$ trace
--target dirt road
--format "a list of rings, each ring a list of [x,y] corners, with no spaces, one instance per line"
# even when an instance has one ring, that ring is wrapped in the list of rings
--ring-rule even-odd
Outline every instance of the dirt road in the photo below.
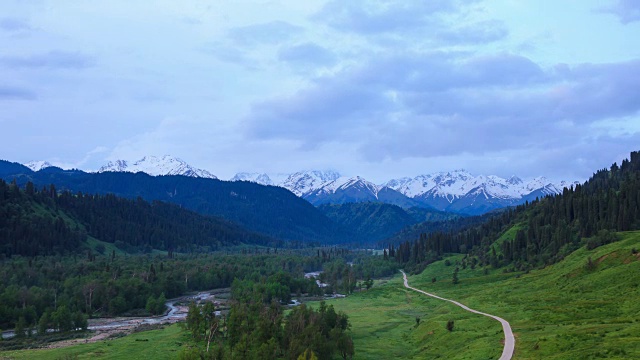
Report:
[[[408,285],[408,282],[406,274],[404,271],[400,270],[402,272],[404,279],[404,285],[405,287],[428,296],[445,301],[450,302],[468,311],[485,316],[492,318],[498,321],[502,324],[504,335],[505,333],[505,340],[502,354],[499,360],[509,360],[512,358],[515,347],[515,339],[509,323],[505,320],[497,316],[481,312],[470,308],[456,301],[440,297],[412,287]]]

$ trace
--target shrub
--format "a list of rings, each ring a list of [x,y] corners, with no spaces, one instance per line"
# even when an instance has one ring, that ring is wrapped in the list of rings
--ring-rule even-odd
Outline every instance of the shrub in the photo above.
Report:
[[[449,320],[446,325],[446,329],[450,332],[452,332],[454,328],[454,322],[453,320]]]

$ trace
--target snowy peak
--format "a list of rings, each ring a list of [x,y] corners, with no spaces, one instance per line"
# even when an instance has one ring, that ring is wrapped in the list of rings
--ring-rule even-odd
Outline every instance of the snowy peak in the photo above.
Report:
[[[120,172],[131,171],[129,170],[128,169],[128,164],[126,160],[117,160],[115,161],[110,161],[99,169],[98,172],[105,172],[109,171],[116,172]]]
[[[570,184],[565,182],[554,184],[544,177],[538,177],[526,182],[516,176],[506,179],[492,175],[486,176],[482,175],[474,176],[463,170],[457,170],[452,172],[443,172],[426,175],[419,175],[412,179],[403,178],[389,181],[385,185],[411,198],[422,197],[426,195],[453,198],[464,196],[470,193],[484,192],[490,197],[518,199],[535,191],[540,190],[547,194],[560,193],[563,187]]]
[[[518,177],[514,175],[507,179],[507,183],[511,185],[518,185],[522,184],[523,180]]]
[[[405,177],[397,179],[393,179],[385,183],[381,184],[382,187],[396,188],[400,188],[412,181],[412,179],[408,177]]]
[[[297,196],[302,197],[307,194],[321,188],[324,184],[336,180],[341,176],[338,172],[332,171],[327,171],[311,170],[309,171],[301,171],[291,174],[284,174],[280,173],[274,174],[257,173],[241,172],[236,174],[230,181],[248,181],[264,185],[273,185],[285,188],[292,192]]]
[[[302,196],[308,193],[320,188],[324,183],[336,180],[340,177],[340,174],[334,171],[303,171],[301,172],[297,172],[288,176],[283,182],[278,185],[289,190],[298,196]]]
[[[263,173],[252,173],[242,172],[235,175],[230,181],[247,181],[252,182],[263,185],[274,185],[272,180],[267,174]]]
[[[98,170],[99,173],[104,172],[143,172],[153,176],[168,175],[180,175],[193,177],[217,179],[218,178],[206,170],[194,168],[181,159],[168,155],[160,157],[154,156],[146,156],[141,159],[136,161],[118,160],[109,162]]]
[[[370,194],[377,199],[377,195],[379,191],[379,187],[359,176],[354,177],[341,177],[323,184],[314,192],[317,194],[333,194],[339,191],[346,191],[352,189]]]
[[[46,161],[32,161],[25,164],[24,165],[32,170],[36,172],[45,168],[51,167],[54,166],[50,163]]]

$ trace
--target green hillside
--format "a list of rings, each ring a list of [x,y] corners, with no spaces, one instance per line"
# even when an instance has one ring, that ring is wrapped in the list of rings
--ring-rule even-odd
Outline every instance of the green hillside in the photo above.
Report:
[[[485,274],[484,269],[460,268],[458,285],[451,282],[455,266],[461,266],[464,255],[456,255],[428,265],[421,274],[409,277],[409,285],[462,303],[474,309],[499,316],[509,321],[516,336],[515,359],[627,359],[640,358],[640,253],[640,232],[621,233],[621,240],[592,250],[582,247],[554,265],[528,272],[506,272],[502,269],[489,271]],[[475,359],[498,358],[502,349],[502,330],[497,321],[469,313],[452,304],[427,297],[404,288],[399,275],[392,280],[378,284],[369,291],[334,301],[335,309],[345,311],[351,319],[357,358],[436,359]],[[454,320],[454,332],[448,332],[445,327],[448,320]],[[416,316],[422,320],[416,327]]]
[[[203,215],[220,217],[239,225],[246,229],[268,235],[275,238],[299,242],[338,243],[349,240],[345,230],[330,220],[311,204],[283,188],[272,186],[266,186],[244,181],[235,182],[175,175],[169,176],[152,176],[142,173],[105,172],[101,173],[88,173],[77,170],[64,170],[54,167],[49,167],[36,172],[18,164],[0,160],[0,177],[8,182],[15,181],[22,188],[30,181],[38,188],[52,184],[59,190],[67,190],[73,193],[112,194],[122,198],[135,199],[139,197],[149,202],[158,201],[175,204]]]
[[[413,207],[415,208],[404,209],[398,206],[389,204],[374,202],[362,202],[358,203],[332,204],[319,205],[318,209],[324,213],[328,218],[348,229],[354,234],[352,238],[356,241],[371,243],[385,239],[404,228],[420,222],[436,222],[458,217],[458,215],[435,210]]]
[[[39,189],[29,182],[23,191],[14,184],[8,184],[0,179],[0,254],[9,257],[16,255],[29,256],[62,254],[76,252],[86,247],[96,249],[103,254],[108,248],[114,252],[114,246],[127,252],[150,252],[154,249],[179,252],[215,250],[225,246],[242,244],[279,245],[282,243],[267,236],[248,231],[224,219],[200,215],[175,205],[158,202],[149,203],[139,198],[135,200],[119,198],[113,195],[94,195],[66,192],[58,193],[53,185]]]

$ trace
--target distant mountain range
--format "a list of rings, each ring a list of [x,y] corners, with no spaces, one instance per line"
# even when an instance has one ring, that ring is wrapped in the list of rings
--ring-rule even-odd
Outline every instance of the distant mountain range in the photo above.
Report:
[[[255,183],[223,181],[216,179],[175,175],[151,176],[141,172],[136,173],[111,171],[89,173],[78,170],[66,170],[56,167],[47,167],[35,172],[26,166],[16,163],[0,160],[0,177],[7,182],[14,182],[24,188],[28,182],[33,183],[35,188],[40,189],[54,185],[58,192],[68,190],[73,193],[92,194],[112,194],[116,196],[131,199],[141,198],[151,202],[155,200],[176,204],[201,214],[222,217],[254,233],[261,233],[273,238],[285,240],[291,243],[313,242],[334,244],[352,240],[352,233],[328,218],[317,208],[282,187],[264,186]]]
[[[533,200],[537,197],[561,193],[563,188],[578,184],[566,182],[554,183],[543,177],[538,177],[526,182],[515,176],[506,179],[496,176],[474,175],[462,170],[394,179],[381,184],[374,184],[361,177],[342,177],[337,171],[298,171],[292,174],[238,173],[230,181],[246,181],[259,184],[283,187],[302,198],[317,206],[325,204],[342,204],[358,202],[377,202],[395,205],[405,208],[416,207],[430,208],[443,211],[472,215],[482,214],[495,209],[511,206]],[[196,168],[177,158],[166,155],[161,157],[148,156],[136,161],[118,160],[110,162],[100,168],[97,172],[143,172],[153,176],[164,175],[181,175],[201,178],[218,179],[215,175],[206,170]],[[35,171],[51,166],[49,162],[40,161],[24,164]]]
[[[34,171],[38,171],[45,168],[51,167],[54,166],[50,163],[46,161],[32,161],[25,164],[24,165]]]
[[[118,160],[109,162],[98,170],[99,173],[106,172],[129,172],[133,173],[142,172],[153,176],[166,175],[180,175],[192,177],[203,178],[217,179],[216,176],[205,170],[196,168],[191,166],[184,161],[178,158],[166,155],[161,157],[151,156],[146,156],[141,159],[136,161]]]
[[[246,181],[281,186],[317,206],[325,204],[343,204],[357,202],[380,202],[399,206],[404,208],[421,207],[462,214],[477,215],[508,206],[513,206],[548,195],[561,193],[564,188],[577,184],[565,182],[554,183],[543,177],[538,177],[526,182],[515,176],[506,179],[496,176],[473,175],[463,170],[450,171],[408,178],[394,179],[382,184],[375,184],[361,177],[342,177],[336,172],[309,171],[293,173],[280,183],[275,183],[265,174],[251,174],[241,178]],[[237,175],[234,179],[238,180],[242,177]],[[264,181],[268,179],[270,183]]]

